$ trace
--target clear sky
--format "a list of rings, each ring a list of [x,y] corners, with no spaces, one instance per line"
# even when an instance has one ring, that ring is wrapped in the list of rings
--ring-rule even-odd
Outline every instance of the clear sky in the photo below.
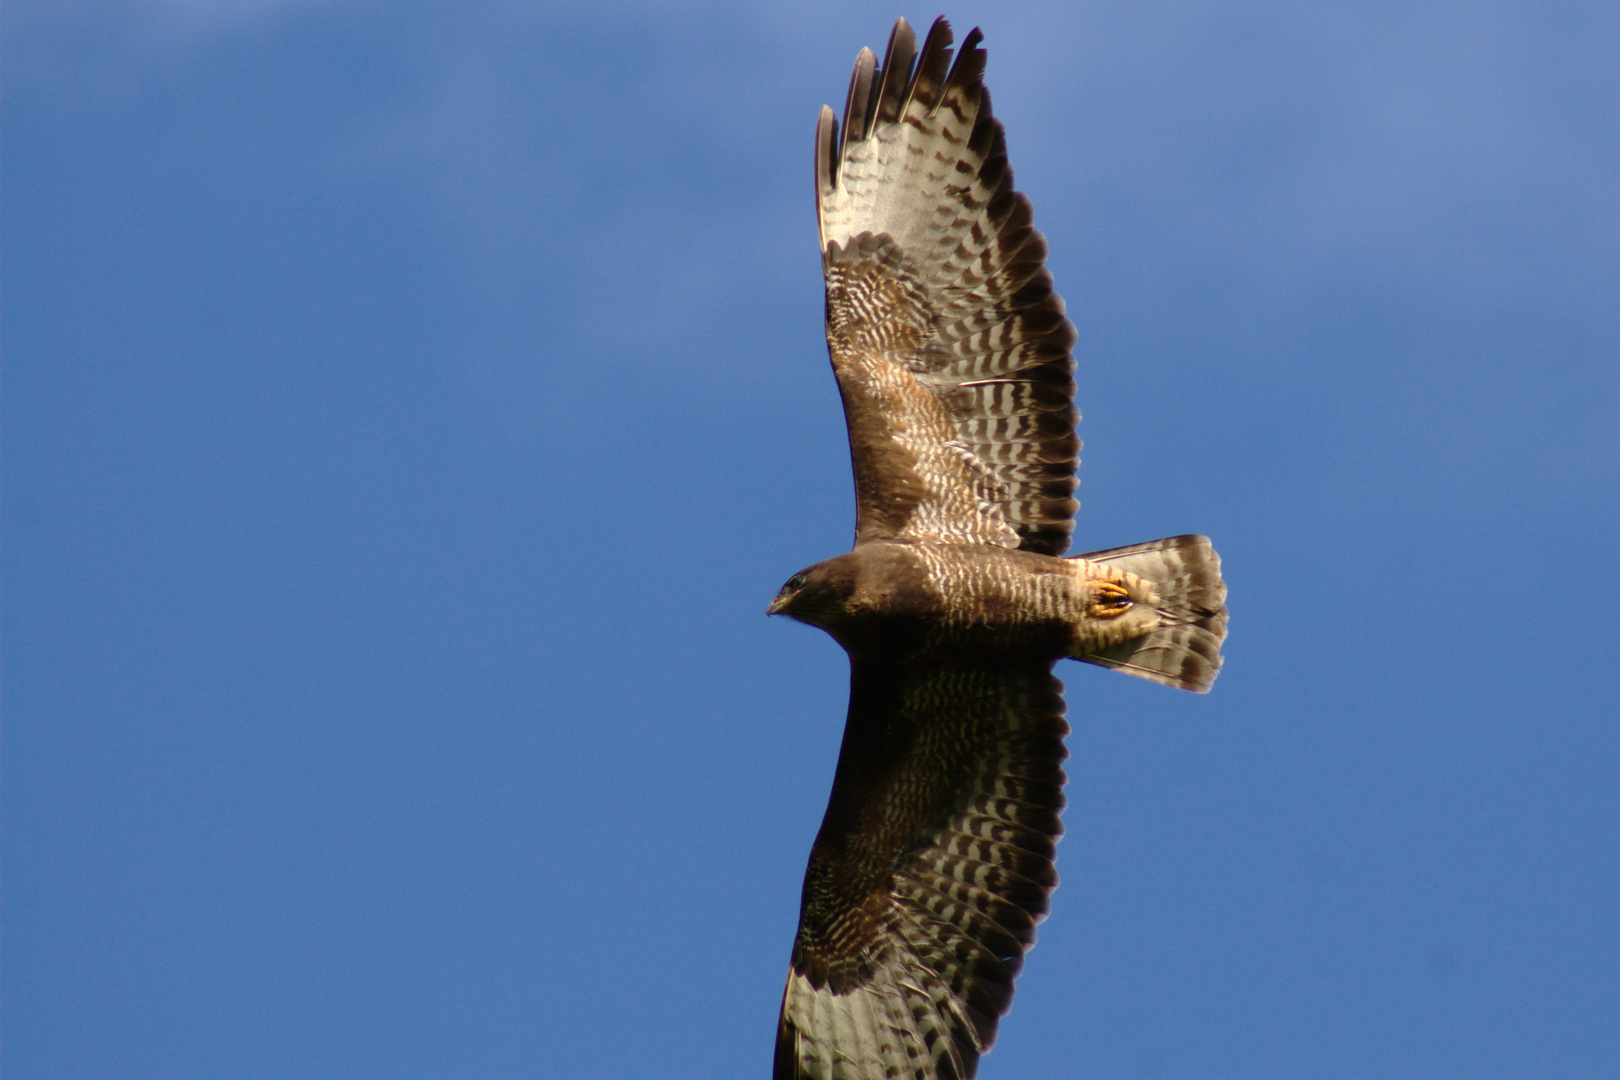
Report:
[[[809,848],[825,804],[847,699],[845,660],[820,632],[763,614],[783,579],[849,545],[853,514],[842,418],[825,355],[810,176],[816,108],[841,103],[856,50],[937,12],[881,5],[423,4],[329,0],[12,0],[4,10],[4,1070],[7,1078],[763,1077]],[[983,1078],[1600,1078],[1620,1075],[1620,14],[1616,4],[1114,2],[969,4],[946,13],[987,33],[989,84],[1073,321],[1085,442],[1077,551],[1198,530],[1223,552],[1234,612],[1224,675],[1204,698],[1065,663],[1073,735],[1061,885]]]

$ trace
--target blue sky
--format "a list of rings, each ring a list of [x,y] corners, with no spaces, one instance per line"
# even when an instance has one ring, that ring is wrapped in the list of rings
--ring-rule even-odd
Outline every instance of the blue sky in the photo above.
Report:
[[[823,340],[809,168],[816,108],[841,101],[852,59],[907,11],[877,5],[393,4],[307,0],[17,0],[4,9],[4,1069],[9,1078],[763,1076],[810,842],[824,806],[846,705],[843,654],[818,632],[762,613],[782,579],[850,542],[848,455]],[[1068,664],[1072,756],[1061,887],[983,1077],[1516,1078],[1620,1074],[1620,569],[1620,190],[1620,10],[1610,4],[967,4],[946,14],[985,29],[995,105],[1075,324],[1085,448],[1077,551],[1200,530],[1223,552],[1234,613],[1225,673],[1204,699]]]

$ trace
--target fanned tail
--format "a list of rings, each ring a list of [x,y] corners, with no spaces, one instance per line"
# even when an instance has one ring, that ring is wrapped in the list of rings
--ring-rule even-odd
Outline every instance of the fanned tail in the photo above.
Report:
[[[1221,666],[1220,648],[1227,629],[1226,587],[1220,573],[1220,560],[1207,536],[1184,535],[1078,556],[1086,560],[1120,568],[1154,583],[1159,596],[1160,625],[1146,635],[1075,658],[1160,683],[1201,693],[1209,691]]]

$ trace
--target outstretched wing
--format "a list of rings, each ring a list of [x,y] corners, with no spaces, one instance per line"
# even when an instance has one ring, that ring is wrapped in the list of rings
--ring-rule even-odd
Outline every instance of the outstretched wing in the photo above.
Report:
[[[810,858],[776,1045],[775,1080],[845,1080],[971,1078],[1013,996],[1013,983],[1056,882],[1053,849],[1061,828],[1065,720],[1061,686],[1046,664],[987,670],[940,667],[852,668],[849,714],[830,802]]]
[[[817,131],[817,205],[826,282],[828,346],[845,405],[856,482],[857,539],[932,537],[1002,545],[1060,556],[1067,547],[1075,509],[1076,455],[1072,346],[1076,336],[1043,263],[1047,244],[1033,227],[1030,201],[1014,190],[1002,133],[982,83],[985,58],[977,28],[968,35],[952,67],[949,24],[935,21],[913,70],[916,41],[904,18],[896,22],[882,66],[863,48],[854,67],[842,126],[824,106]]]

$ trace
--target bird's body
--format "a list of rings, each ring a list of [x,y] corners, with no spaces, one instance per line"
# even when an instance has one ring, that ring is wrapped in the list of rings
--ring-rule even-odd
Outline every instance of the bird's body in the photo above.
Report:
[[[985,544],[959,544],[920,540],[877,540],[806,570],[806,581],[777,610],[824,629],[844,647],[853,661],[876,664],[963,663],[986,664],[1079,657],[1142,636],[1158,625],[1157,594],[1152,583],[1126,570],[1085,559],[1066,559]]]
[[[950,26],[938,19],[920,51],[904,19],[897,22],[882,64],[866,49],[857,57],[842,124],[824,107],[817,128],[817,208],[827,292],[827,338],[848,424],[857,508],[854,550],[795,574],[768,608],[824,629],[847,650],[852,668],[849,713],[827,812],[812,849],[777,1038],[776,1080],[936,1080],[971,1077],[1011,1000],[1013,984],[1057,880],[1053,862],[1063,803],[1064,704],[1052,664],[1068,656],[1196,692],[1209,689],[1219,668],[1227,614],[1218,558],[1204,536],[1181,536],[1067,559],[1077,467],[1071,325],[1054,290],[1028,199],[1014,191],[1001,128],[990,111],[976,29],[952,63]]]

